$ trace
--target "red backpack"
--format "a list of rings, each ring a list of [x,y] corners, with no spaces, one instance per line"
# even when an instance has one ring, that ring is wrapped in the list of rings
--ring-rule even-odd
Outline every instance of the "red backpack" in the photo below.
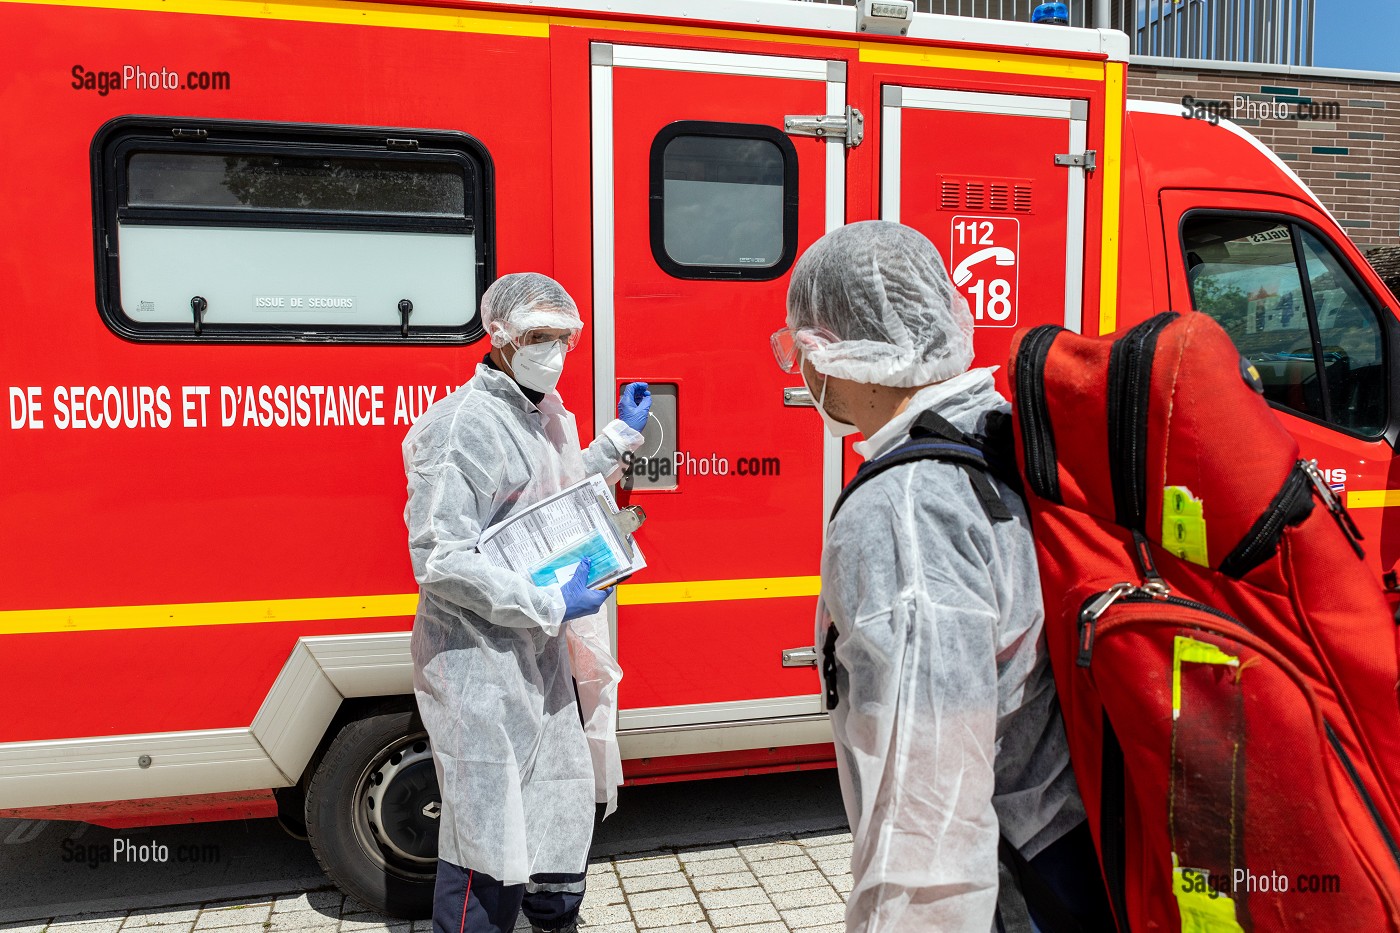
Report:
[[[1342,505],[1263,400],[1257,374],[1208,315],[1167,312],[1115,337],[1088,338],[1048,325],[1016,335],[1011,375],[1017,450],[1037,543],[1046,612],[1046,636],[1075,769],[1120,931],[1400,931],[1400,660],[1396,627],[1379,584],[1363,561],[1359,535]]]

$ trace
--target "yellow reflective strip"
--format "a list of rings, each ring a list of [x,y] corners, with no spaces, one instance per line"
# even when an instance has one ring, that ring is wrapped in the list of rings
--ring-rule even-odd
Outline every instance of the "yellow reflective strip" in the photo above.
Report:
[[[415,7],[376,3],[348,3],[341,0],[209,0],[21,0],[21,2],[43,5],[183,13],[306,22],[345,24],[532,37],[549,37],[549,23],[546,17],[431,7]]]
[[[1400,490],[1378,489],[1374,490],[1356,490],[1347,492],[1346,505],[1347,509],[1383,508],[1400,506]]]
[[[820,593],[820,576],[815,576],[695,581],[669,583],[623,584],[618,586],[617,598],[619,606],[792,597],[815,596]]]
[[[414,593],[371,596],[314,598],[178,604],[0,611],[0,634],[17,634],[197,626],[275,622],[298,622],[322,620],[411,616],[416,612],[418,595]]]
[[[1226,653],[1214,645],[1185,636],[1176,636],[1174,640],[1173,662],[1172,697],[1173,720],[1179,718],[1181,707],[1181,671],[1183,663],[1215,664],[1233,666],[1238,666],[1239,662],[1238,658]]]
[[[1104,150],[1101,161],[1102,197],[1102,236],[1099,327],[1100,335],[1112,333],[1116,328],[1120,225],[1121,219],[1121,157],[1123,126],[1125,110],[1125,64],[1109,62],[1105,70],[1105,111]]]
[[[149,605],[0,611],[0,635],[134,629],[414,616],[417,608],[418,593],[385,595]],[[616,592],[620,606],[811,596],[819,595],[820,577],[802,576],[619,585]]]
[[[856,41],[816,36],[786,35],[760,32],[747,32],[731,29],[706,28],[591,19],[580,17],[555,16],[549,19],[550,25],[599,29],[623,32],[643,32],[669,35],[673,34],[700,37],[744,40],[820,46],[836,49],[854,49],[860,44]]]
[[[1041,76],[1065,79],[1103,81],[1105,77],[1105,62],[1080,59],[1060,59],[1047,56],[953,48],[913,48],[889,44],[861,43],[859,55],[861,62]]]
[[[1207,872],[1195,869],[1180,867],[1177,854],[1172,852],[1173,887],[1181,919],[1181,933],[1244,933],[1238,922],[1234,902],[1230,897],[1210,885]]]

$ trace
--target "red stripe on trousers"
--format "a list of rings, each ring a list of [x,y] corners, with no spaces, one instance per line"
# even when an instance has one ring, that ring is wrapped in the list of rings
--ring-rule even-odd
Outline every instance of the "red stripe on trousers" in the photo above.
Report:
[[[464,901],[461,922],[459,929],[459,933],[464,932],[470,894],[473,872],[469,870],[468,879]]]

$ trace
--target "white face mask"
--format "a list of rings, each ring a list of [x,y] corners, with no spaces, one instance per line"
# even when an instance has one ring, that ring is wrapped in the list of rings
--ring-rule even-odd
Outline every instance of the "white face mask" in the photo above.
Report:
[[[823,382],[820,397],[816,398],[815,407],[831,437],[840,438],[859,432],[859,428],[852,424],[837,420],[828,413],[824,407],[824,399],[828,381],[828,377],[823,373]],[[803,373],[803,380],[811,394],[810,384],[806,383],[805,370],[800,369]]]
[[[516,381],[522,386],[545,394],[553,391],[562,373],[566,348],[558,340],[546,343],[517,348],[509,363]]]

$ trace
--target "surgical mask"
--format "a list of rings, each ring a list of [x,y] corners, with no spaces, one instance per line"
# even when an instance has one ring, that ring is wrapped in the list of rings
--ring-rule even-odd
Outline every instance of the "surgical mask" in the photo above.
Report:
[[[515,379],[520,385],[538,392],[547,393],[553,391],[562,373],[566,349],[562,341],[551,341],[547,343],[518,347],[509,363]]]
[[[832,437],[841,438],[858,432],[859,428],[855,425],[838,420],[831,416],[824,407],[825,394],[829,378],[823,373],[822,391],[816,401],[815,406],[828,432]],[[810,384],[806,383],[805,371],[803,377],[804,383],[811,393]]]

